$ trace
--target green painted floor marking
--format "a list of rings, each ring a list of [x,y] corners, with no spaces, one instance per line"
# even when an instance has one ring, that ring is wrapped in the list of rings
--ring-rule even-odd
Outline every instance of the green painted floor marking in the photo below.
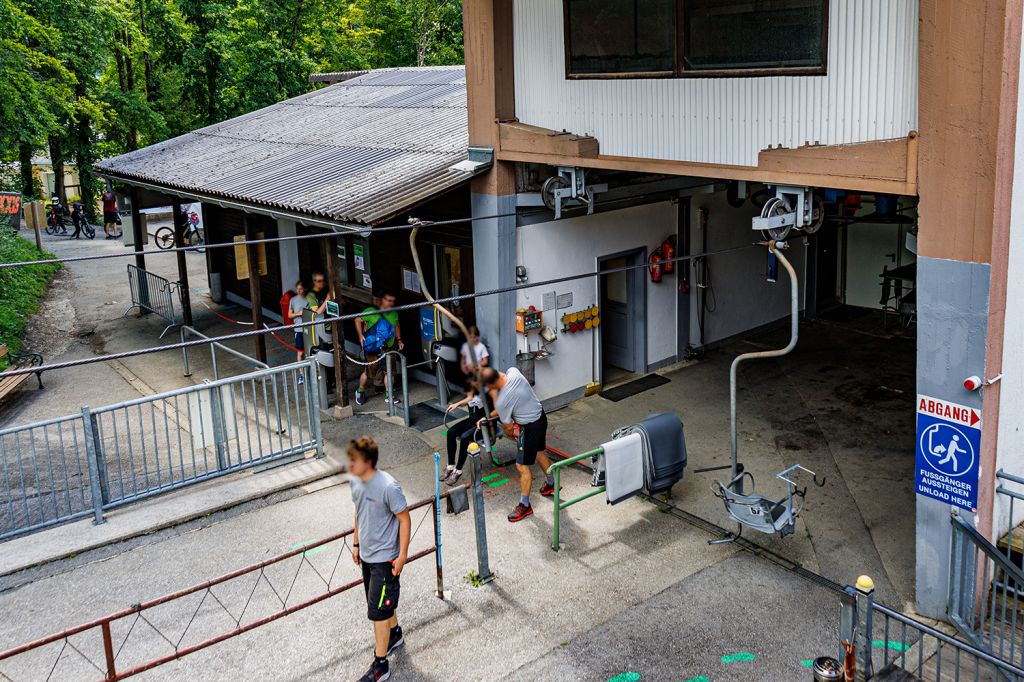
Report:
[[[488,483],[488,486],[492,488],[500,487],[508,483],[509,483],[509,479],[505,478],[501,478],[501,479]]]
[[[875,647],[884,648],[886,647],[893,651],[900,652],[908,651],[910,647],[898,641],[892,640],[887,642],[880,640],[876,640],[871,643]]]
[[[312,556],[324,550],[325,546],[322,545],[303,552],[301,556]],[[291,550],[297,550],[312,543],[315,541],[303,541],[292,545]]]
[[[481,478],[482,481],[487,482],[493,480],[502,476],[503,474],[499,472],[494,472]]]
[[[639,682],[641,675],[635,672],[623,672],[609,679],[608,682]]]
[[[709,678],[703,675],[699,675],[699,676],[687,679],[682,682],[709,682]]]
[[[814,664],[814,660],[812,659],[804,659],[800,661],[800,665],[807,668],[812,668]]]
[[[729,664],[739,662],[748,662],[756,660],[757,656],[755,654],[748,652],[736,652],[736,653],[724,655],[720,659],[722,663]]]

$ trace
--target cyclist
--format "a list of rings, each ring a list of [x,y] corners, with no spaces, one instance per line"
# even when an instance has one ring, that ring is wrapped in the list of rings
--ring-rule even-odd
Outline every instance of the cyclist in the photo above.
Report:
[[[71,236],[75,239],[78,239],[86,220],[84,213],[84,205],[80,200],[72,202],[72,210],[71,217],[74,228],[74,230]]]
[[[50,212],[51,210],[51,218],[55,234],[59,228],[62,233],[66,234],[67,230],[64,218],[66,214],[66,209],[58,196],[54,195],[51,199]]]

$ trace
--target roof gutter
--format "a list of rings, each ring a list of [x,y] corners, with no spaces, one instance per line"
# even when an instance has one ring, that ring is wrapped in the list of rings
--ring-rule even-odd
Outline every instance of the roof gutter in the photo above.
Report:
[[[265,215],[278,220],[282,219],[289,220],[308,226],[324,228],[336,232],[355,232],[369,234],[372,230],[372,226],[356,223],[348,223],[313,217],[303,213],[281,210],[230,200],[215,195],[178,189],[123,176],[116,173],[94,168],[92,172],[97,176],[163,194],[218,205],[224,208],[230,208],[249,213]]]

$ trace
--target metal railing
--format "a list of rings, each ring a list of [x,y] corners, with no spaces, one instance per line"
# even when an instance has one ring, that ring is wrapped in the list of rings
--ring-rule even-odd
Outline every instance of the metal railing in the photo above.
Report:
[[[949,601],[947,611],[952,623],[978,647],[993,655],[1016,665],[1024,665],[1024,574],[1009,556],[988,541],[964,519],[955,514],[951,519],[953,531],[952,538]]]
[[[214,341],[208,336],[187,325],[182,325],[179,329],[179,337],[183,345],[190,335],[204,339],[210,340],[209,347],[214,380],[220,380],[220,376],[217,358],[218,349],[251,365],[258,369],[269,369],[270,365],[234,349],[220,342]],[[183,376],[188,377],[192,376],[187,347],[182,347],[183,371]]]
[[[383,355],[386,373],[385,382],[385,388],[388,398],[388,416],[399,416],[403,418],[404,426],[409,427],[411,423],[410,416],[410,409],[408,397],[408,369],[406,357],[400,353],[392,351],[386,351]],[[401,382],[401,406],[397,405],[394,399],[394,385],[395,375],[393,359],[396,355],[399,359],[399,374]]]
[[[160,338],[170,329],[180,324],[175,313],[173,299],[173,294],[179,283],[173,282],[129,263],[127,268],[130,292],[132,304],[125,310],[122,316],[126,316],[132,309],[137,308],[151,312],[163,318],[168,324],[162,332]]]
[[[923,682],[1010,680],[1016,682],[1024,680],[1024,669],[917,620],[875,602],[873,584],[860,582],[857,587],[847,587],[841,598],[840,641],[853,645],[856,669],[854,679],[862,682],[885,670],[904,670]],[[839,647],[839,661],[843,660],[846,647]]]
[[[604,453],[603,448],[599,448],[553,463],[546,473],[554,477],[554,513],[552,549],[557,552],[560,548],[560,532],[561,512],[568,507],[606,491],[606,486],[598,486],[587,492],[564,502],[561,501],[561,470],[578,462]]]
[[[179,659],[289,615],[363,584],[360,572],[344,554],[351,549],[347,540],[355,531],[349,529],[230,573],[0,652],[0,679],[15,681],[26,679],[100,679],[108,681],[124,679]],[[449,497],[437,489],[435,496],[410,505],[409,510],[427,509],[411,533],[409,563],[434,554],[437,579],[435,596],[445,599],[440,529],[440,499]],[[416,533],[430,516],[434,542],[420,549],[415,548]]]
[[[317,373],[310,360],[93,409],[85,405],[78,414],[0,430],[0,540],[92,514],[99,524],[105,511],[137,500],[260,464],[313,452],[323,455]]]

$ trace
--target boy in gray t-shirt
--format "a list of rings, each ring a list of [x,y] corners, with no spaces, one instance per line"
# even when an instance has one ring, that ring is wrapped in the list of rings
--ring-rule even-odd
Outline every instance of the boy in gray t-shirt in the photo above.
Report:
[[[391,475],[376,468],[379,454],[377,444],[369,436],[350,441],[347,452],[348,456],[352,499],[355,506],[355,524],[352,555],[354,563],[361,566],[368,608],[368,617],[374,623],[375,653],[373,664],[359,682],[378,682],[388,679],[390,674],[387,656],[396,648],[404,643],[402,631],[398,623],[396,611],[400,594],[399,577],[408,558],[411,525],[407,502],[401,487]]]

